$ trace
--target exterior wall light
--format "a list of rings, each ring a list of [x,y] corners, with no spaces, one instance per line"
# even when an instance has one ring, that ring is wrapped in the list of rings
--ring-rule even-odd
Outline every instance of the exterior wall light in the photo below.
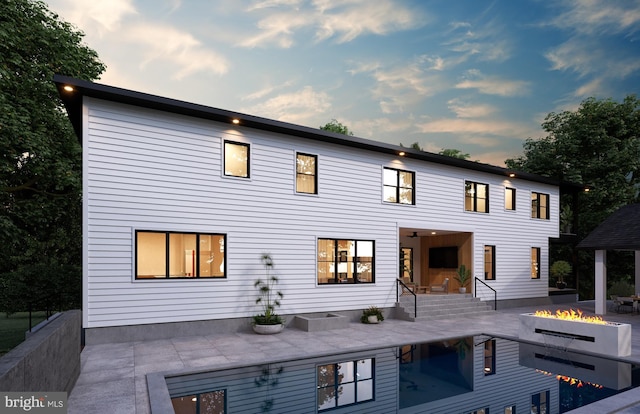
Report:
[[[238,125],[240,122],[240,120],[236,118],[234,118],[233,120],[232,118],[232,123],[236,125]]]
[[[69,92],[73,92],[74,90],[74,88],[73,87],[69,85],[66,85],[62,88],[66,91]]]

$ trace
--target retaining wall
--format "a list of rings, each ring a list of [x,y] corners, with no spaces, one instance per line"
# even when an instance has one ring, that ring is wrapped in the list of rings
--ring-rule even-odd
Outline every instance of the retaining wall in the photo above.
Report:
[[[81,310],[71,310],[63,313],[31,334],[25,341],[0,358],[0,391],[26,392],[24,391],[41,392],[53,391],[64,392],[71,392],[80,373],[81,331]]]

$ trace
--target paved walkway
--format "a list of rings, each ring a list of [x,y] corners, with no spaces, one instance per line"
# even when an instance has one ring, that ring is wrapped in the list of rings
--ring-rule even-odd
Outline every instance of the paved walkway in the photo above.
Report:
[[[339,350],[344,352],[368,346],[392,346],[401,343],[411,343],[439,340],[483,333],[517,337],[519,326],[518,314],[534,311],[533,307],[500,310],[494,314],[462,319],[447,319],[415,323],[397,320],[388,320],[378,325],[351,323],[349,328],[322,332],[305,332],[290,327],[278,335],[264,336],[248,332],[188,337],[179,337],[168,340],[93,345],[85,347],[81,355],[82,363],[81,373],[76,385],[69,397],[69,413],[128,413],[145,414],[150,413],[146,374],[153,372],[209,368],[213,369],[235,363],[260,362],[273,359],[305,357]],[[573,412],[586,413],[640,413],[640,388]],[[610,314],[605,320],[632,324],[632,355],[627,359],[640,364],[640,314]],[[568,308],[578,308],[587,313],[593,313],[594,307],[593,302],[582,302],[577,305],[557,305],[548,309]]]

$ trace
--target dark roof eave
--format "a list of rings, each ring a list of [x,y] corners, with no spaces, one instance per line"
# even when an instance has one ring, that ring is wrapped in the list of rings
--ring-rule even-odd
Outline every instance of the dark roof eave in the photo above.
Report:
[[[398,155],[400,151],[406,152],[404,157],[508,177],[510,173],[515,173],[517,178],[551,185],[559,186],[563,191],[572,192],[581,191],[585,186],[576,183],[564,182],[551,178],[523,172],[509,170],[505,168],[491,165],[412,149],[361,138],[288,123],[182,101],[110,86],[56,74],[53,80],[56,84],[61,98],[66,107],[70,120],[79,139],[82,140],[82,97],[84,96],[153,109],[219,122],[228,123],[237,118],[242,121],[240,126],[300,137],[340,145],[394,155]],[[66,84],[74,87],[75,91],[70,93],[63,89]]]

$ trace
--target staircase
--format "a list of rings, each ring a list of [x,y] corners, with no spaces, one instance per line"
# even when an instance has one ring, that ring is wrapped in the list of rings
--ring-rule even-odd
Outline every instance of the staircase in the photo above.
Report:
[[[480,315],[485,315],[494,313],[492,302],[483,302],[478,298],[473,297],[471,294],[429,294],[425,295],[417,295],[417,317],[414,317],[414,297],[411,295],[404,295],[400,297],[400,301],[397,303],[396,318],[409,321],[427,321],[439,319],[458,318],[462,318]]]

